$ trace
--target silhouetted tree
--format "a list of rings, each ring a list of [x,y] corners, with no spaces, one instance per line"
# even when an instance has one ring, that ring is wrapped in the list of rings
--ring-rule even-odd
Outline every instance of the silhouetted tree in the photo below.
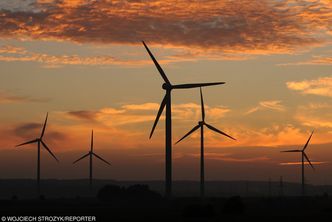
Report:
[[[245,210],[245,206],[243,202],[241,197],[239,196],[233,196],[235,197],[230,197],[226,202],[223,208],[223,213],[230,214],[243,214]]]
[[[326,192],[323,193],[323,198],[328,199],[329,198],[329,194]]]
[[[13,196],[12,194],[11,200],[15,201],[18,200],[18,197],[15,193]]]
[[[102,201],[112,201],[122,199],[124,195],[124,189],[117,185],[106,185],[100,189],[97,194],[97,198]]]
[[[162,196],[158,193],[154,191],[150,190],[148,185],[143,185],[138,184],[130,186],[127,188],[123,188],[119,186],[115,185],[107,185],[100,189],[96,197],[100,200],[105,201],[124,200],[137,201],[141,202],[150,201],[160,200]]]
[[[40,195],[39,198],[39,200],[43,200],[42,201],[46,199],[47,198],[43,195]]]
[[[193,204],[186,206],[183,210],[183,211],[182,215],[185,217],[211,217],[215,215],[215,212],[212,205],[208,204],[207,205],[197,204]]]
[[[150,190],[149,186],[148,185],[134,184],[136,185],[129,186],[126,190],[126,196],[129,200],[130,199],[141,201],[148,201],[159,200],[161,199],[161,195],[158,193],[154,191]]]

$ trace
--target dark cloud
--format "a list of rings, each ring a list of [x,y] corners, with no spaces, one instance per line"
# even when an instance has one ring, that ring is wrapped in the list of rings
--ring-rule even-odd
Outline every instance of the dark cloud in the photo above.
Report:
[[[166,1],[109,1],[105,0],[93,1],[35,1],[35,10],[27,11],[13,11],[2,9],[0,13],[0,36],[13,38],[28,37],[34,39],[49,39],[68,40],[78,42],[124,44],[138,44],[143,39],[150,43],[195,48],[199,50],[213,50],[227,52],[243,52],[251,54],[290,52],[300,47],[317,45],[326,41],[331,28],[331,18],[332,4],[328,1],[316,1],[300,0],[296,1],[256,0],[219,1],[215,0],[195,1],[176,0]]]
[[[27,123],[16,126],[13,130],[12,129],[14,135],[21,137],[25,139],[33,139],[39,137],[42,129],[43,125],[38,123]],[[45,140],[50,141],[56,141],[63,140],[67,139],[67,136],[63,133],[56,130],[50,129],[49,130],[49,126],[47,126],[44,137],[45,137]]]
[[[68,115],[79,119],[91,120],[95,120],[97,118],[98,112],[96,111],[87,111],[81,110],[83,111],[71,111],[67,112]]]
[[[42,127],[42,124],[34,123],[26,123],[21,125],[20,125],[14,128],[14,130],[13,130],[15,135],[22,137],[30,136],[32,133],[32,135],[35,134],[37,138],[37,134],[35,133],[39,132],[39,134]]]

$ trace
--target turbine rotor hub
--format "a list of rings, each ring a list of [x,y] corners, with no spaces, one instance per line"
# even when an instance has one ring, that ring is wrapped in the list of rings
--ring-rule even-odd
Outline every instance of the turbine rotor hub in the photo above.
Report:
[[[162,86],[163,89],[166,90],[172,90],[172,85],[171,85],[167,83],[163,83]]]
[[[204,121],[199,121],[198,123],[201,127],[204,123]]]

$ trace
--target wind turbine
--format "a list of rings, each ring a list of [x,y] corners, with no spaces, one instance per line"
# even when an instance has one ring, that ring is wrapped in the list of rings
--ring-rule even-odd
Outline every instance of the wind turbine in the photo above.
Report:
[[[43,137],[45,132],[46,126],[47,125],[48,113],[47,113],[46,117],[42,130],[40,137],[30,141],[26,142],[23,143],[16,146],[16,147],[28,144],[37,143],[37,182],[38,194],[40,191],[40,146],[42,143],[42,147],[47,150],[52,157],[58,162],[59,162],[55,155],[54,155],[48,147],[43,141]]]
[[[314,132],[313,130],[310,136],[307,141],[302,150],[294,150],[280,151],[283,152],[297,152],[301,153],[302,163],[302,194],[304,197],[305,193],[305,184],[304,167],[304,162],[305,160],[303,159],[306,159],[308,163],[309,163],[313,170],[314,168],[314,166],[313,166],[305,152],[306,149],[312,136]]]
[[[93,171],[93,166],[92,162],[93,158],[92,157],[94,156],[104,162],[109,165],[112,165],[107,161],[105,160],[101,157],[95,153],[94,154],[93,147],[93,129],[92,131],[91,138],[91,142],[90,151],[86,154],[81,157],[72,163],[74,164],[79,161],[89,156],[89,182],[90,190],[92,187]]]
[[[163,86],[162,84],[162,89],[166,91],[166,93],[162,101],[159,109],[154,123],[150,134],[150,138],[152,137],[153,133],[161,115],[166,106],[165,121],[165,149],[166,153],[165,158],[165,194],[167,198],[170,198],[172,194],[172,128],[171,105],[171,91],[174,89],[185,89],[201,87],[207,86],[218,85],[224,84],[226,82],[202,83],[184,84],[176,85],[172,85],[161,67],[143,40],[142,42],[144,46],[154,63],[156,67],[164,81]]]
[[[200,87],[201,107],[202,118],[195,127],[186,134],[179,140],[175,143],[177,144],[178,143],[187,137],[200,128],[201,132],[201,141],[200,170],[200,193],[201,197],[204,197],[205,193],[205,187],[204,168],[204,126],[205,126],[209,129],[220,134],[230,138],[234,140],[236,140],[236,139],[230,136],[214,127],[205,122],[205,110],[202,92],[202,90]]]

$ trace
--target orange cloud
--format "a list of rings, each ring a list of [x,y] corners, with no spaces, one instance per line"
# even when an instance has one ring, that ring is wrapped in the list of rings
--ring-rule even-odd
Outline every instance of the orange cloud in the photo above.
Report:
[[[35,62],[43,64],[46,67],[52,67],[52,68],[64,65],[85,65],[92,66],[119,65],[138,66],[152,63],[148,60],[119,59],[112,56],[90,56],[68,55],[51,55],[43,53],[30,52],[23,48],[9,45],[4,46],[0,47],[0,61],[7,62]],[[162,63],[169,62],[162,60]]]
[[[34,102],[45,102],[48,100],[46,99],[37,99],[24,96],[19,96],[13,95],[9,93],[0,91],[0,104],[17,103]]]
[[[81,141],[88,136],[91,129],[95,130],[101,143],[105,143],[104,147],[110,146],[119,148],[150,147],[163,147],[164,139],[164,116],[162,116],[153,139],[149,141],[148,136],[160,104],[154,103],[143,103],[141,104],[125,104],[118,107],[107,107],[95,110],[54,111],[50,115],[50,122],[51,132],[60,132],[70,136],[65,138],[66,144],[62,146],[60,141],[61,148],[70,150],[84,145]],[[207,129],[205,131],[205,142],[207,147],[215,148],[232,147],[272,147],[296,145],[303,146],[313,128],[318,128],[311,142],[315,144],[330,143],[331,139],[332,116],[330,115],[331,105],[324,103],[312,103],[302,107],[298,107],[293,117],[293,124],[283,124],[272,122],[266,123],[262,126],[253,125],[242,120],[250,116],[243,116],[234,115],[230,108],[221,106],[206,106],[207,122],[226,133],[236,138],[236,142]],[[181,137],[194,126],[201,117],[200,104],[193,103],[173,104],[173,122],[174,142]],[[21,141],[23,137],[28,139],[39,134],[40,129],[38,127],[34,130],[25,130],[30,123],[17,123],[12,126],[2,126],[3,128],[12,129],[11,143],[14,145]],[[197,131],[189,138],[177,146],[199,147],[199,139],[200,135]],[[277,104],[277,110],[282,110],[277,103],[267,103],[266,107],[270,108]],[[222,156],[226,162],[228,158],[234,158],[229,156]],[[36,122],[31,122],[38,126],[43,120]],[[22,132],[29,131],[26,135],[16,132]],[[53,142],[57,145],[56,138]],[[6,144],[10,143],[6,139]],[[229,159],[227,161],[237,161]]]
[[[266,100],[268,101],[263,101],[259,102],[258,106],[254,107],[250,109],[245,113],[246,115],[262,110],[271,110],[278,111],[280,112],[285,111],[285,107],[281,104],[281,101],[277,100]]]
[[[332,115],[330,111],[332,109],[332,105],[331,105],[327,103],[308,103],[310,104],[299,106],[294,114],[294,118],[300,123],[305,126],[309,126],[314,128],[318,128],[322,131],[326,131],[329,132],[332,127]]]
[[[295,81],[287,82],[286,84],[289,90],[290,89],[296,91],[298,91],[303,94],[309,94],[323,96],[332,97],[332,77],[320,77],[320,78],[313,80]]]
[[[106,0],[94,1],[77,0],[73,1],[59,1],[43,0],[41,1],[32,1],[29,11],[16,6],[15,10],[5,6],[0,12],[0,36],[4,38],[60,40],[67,40],[77,42],[125,44],[138,44],[143,39],[153,44],[161,44],[167,47],[184,47],[202,52],[213,51],[227,53],[261,54],[282,53],[290,53],[300,48],[324,44],[330,39],[331,26],[331,15],[332,7],[330,1],[319,1],[299,0],[295,2],[291,0],[282,1],[272,0],[234,0],[230,1],[216,0],[196,1],[178,0],[162,1],[158,0],[146,1],[110,1]]]
[[[154,121],[156,113],[160,105],[156,103],[144,103],[142,104],[130,104],[124,105],[119,108],[108,107],[99,110],[91,111],[85,110],[73,111],[62,113],[62,115],[79,120],[83,120],[94,121],[101,123],[105,125],[120,125],[133,124],[150,121]],[[173,118],[175,120],[195,119],[198,121],[200,117],[201,113],[201,107],[199,104],[191,103],[184,104],[175,104],[172,106]],[[228,108],[220,106],[213,107],[205,106],[207,114],[211,114],[211,120],[217,120],[225,116],[231,110]],[[160,118],[163,119],[163,116]]]
[[[74,65],[97,66],[122,65],[131,66],[136,66],[151,65],[151,60],[147,58],[146,59],[132,58],[121,58],[113,56],[100,55],[94,56],[80,56],[75,54],[71,55],[63,54],[65,55],[54,55],[43,53],[31,52],[22,47],[20,47],[9,45],[5,45],[0,47],[0,61],[5,62],[34,62],[43,64],[45,68],[55,68],[60,67],[66,65]],[[217,54],[205,53],[203,58],[198,52],[194,55],[190,53],[190,56],[189,56],[178,51],[189,51],[187,50],[182,50],[174,48],[170,50],[175,52],[171,55],[162,57],[157,61],[161,64],[164,64],[182,62],[191,62],[195,61],[199,59],[204,60],[239,60],[250,59],[242,55],[225,55]]]
[[[306,61],[290,63],[280,64],[280,66],[284,66],[299,65],[332,65],[332,57],[326,56],[312,56],[314,57]]]
[[[17,54],[22,55],[27,53],[27,52],[24,48],[11,45],[5,45],[0,47],[0,54]]]

